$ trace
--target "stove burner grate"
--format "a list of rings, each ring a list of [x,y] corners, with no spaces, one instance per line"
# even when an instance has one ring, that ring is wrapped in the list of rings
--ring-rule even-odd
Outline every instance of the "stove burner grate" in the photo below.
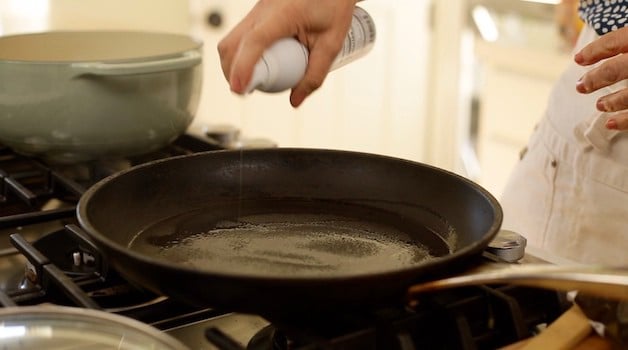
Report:
[[[109,268],[98,249],[87,240],[83,231],[75,225],[67,225],[61,230],[50,233],[31,243],[19,234],[11,234],[10,239],[18,252],[27,259],[24,283],[0,292],[0,306],[24,306],[48,303],[107,311],[136,319],[161,329],[189,323],[223,314],[206,308],[200,308],[178,302],[130,284],[114,270]],[[77,254],[84,258],[78,260],[74,258]]]
[[[0,249],[0,270],[16,261],[25,264],[25,272],[14,271],[22,282],[7,286],[7,280],[0,281],[0,306],[23,306],[49,303],[102,310],[133,318],[167,332],[189,327],[191,334],[196,334],[197,324],[205,331],[202,336],[222,349],[242,349],[242,339],[239,344],[228,334],[213,326],[220,320],[235,316],[223,311],[191,306],[129,284],[118,272],[110,268],[98,249],[86,239],[85,234],[76,224],[75,207],[82,193],[97,181],[120,170],[150,161],[179,155],[223,149],[219,144],[186,133],[168,147],[154,153],[113,162],[98,162],[69,167],[47,165],[36,159],[21,156],[0,145],[0,228],[10,233],[10,242],[14,248]],[[550,323],[569,306],[561,294],[551,291],[505,285],[494,287],[470,287],[423,295],[412,307],[397,305],[376,310],[362,310],[353,315],[322,315],[318,323],[299,320],[296,327],[286,322],[269,323],[264,319],[262,325],[253,329],[246,341],[250,350],[265,349],[309,350],[314,349],[491,349],[515,342],[534,334],[539,325]],[[33,226],[48,225],[52,220],[54,229],[48,228],[34,238],[27,235]]]
[[[116,160],[106,160],[66,165],[62,164],[47,164],[37,159],[16,154],[6,146],[0,146],[0,229],[23,226],[60,219],[69,218],[75,216],[75,206],[84,191],[99,180],[116,172],[142,163],[174,156],[210,151],[220,150],[224,148],[208,139],[189,134],[184,134],[165,148],[148,154]]]
[[[294,327],[294,322],[273,323],[258,331],[250,340],[246,349],[253,350],[378,349],[403,350],[418,349],[495,349],[529,337],[537,332],[539,327],[554,320],[566,310],[568,303],[562,294],[552,291],[504,285],[494,287],[480,286],[463,288],[424,296],[415,307],[397,306],[359,312],[352,317],[332,315],[316,320],[298,320],[299,326]],[[235,350],[243,348],[219,330],[210,328],[205,333],[206,338],[220,349]]]

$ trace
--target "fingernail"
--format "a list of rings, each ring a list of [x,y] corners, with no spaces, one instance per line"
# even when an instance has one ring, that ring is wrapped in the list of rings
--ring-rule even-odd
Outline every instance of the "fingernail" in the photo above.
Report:
[[[231,91],[235,93],[240,94],[242,93],[242,86],[241,82],[238,78],[234,78],[231,83]]]
[[[608,121],[607,119],[606,125],[605,125],[607,129],[613,130],[617,130],[618,129],[618,125],[616,120],[614,119],[609,119]]]
[[[579,64],[582,64],[584,62],[584,58],[581,52],[578,52],[574,57],[574,61]]]
[[[576,83],[576,90],[581,93],[586,93],[587,91],[587,89],[582,78],[580,78]]]
[[[606,101],[600,100],[599,99],[596,103],[596,108],[600,111],[604,112],[608,112],[609,110],[605,102]]]
[[[296,91],[291,94],[290,99],[291,105],[296,108],[300,106],[307,96],[305,93],[297,91]]]
[[[295,108],[299,107],[304,100],[304,98],[300,97],[292,97],[290,100],[292,106]]]

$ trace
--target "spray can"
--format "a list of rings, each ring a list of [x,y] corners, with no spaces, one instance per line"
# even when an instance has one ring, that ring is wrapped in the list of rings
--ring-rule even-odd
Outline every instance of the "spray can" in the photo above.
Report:
[[[307,68],[309,52],[306,47],[294,38],[285,38],[279,40],[266,50],[255,66],[251,80],[247,88],[247,93],[257,90],[267,92],[280,92],[294,87],[303,77]],[[341,50],[329,70],[334,70],[347,64],[367,54],[373,47],[376,36],[375,24],[368,12],[361,8],[356,6],[354,10],[351,26],[346,36]]]

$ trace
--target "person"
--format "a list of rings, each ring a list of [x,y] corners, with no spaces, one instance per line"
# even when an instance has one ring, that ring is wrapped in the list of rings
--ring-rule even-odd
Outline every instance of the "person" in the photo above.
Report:
[[[305,76],[298,85],[291,90],[290,99],[292,106],[297,107],[313,92],[321,86],[334,60],[340,51],[346,34],[350,26],[354,7],[359,0],[259,0],[251,10],[218,44],[218,50],[223,71],[232,91],[238,94],[244,93],[252,74],[254,66],[266,48],[279,39],[286,37],[295,37],[308,47],[310,54]]]
[[[526,151],[512,172],[500,200],[504,213],[503,228],[517,232],[527,237],[529,245],[566,259],[579,262],[612,265],[628,265],[628,132],[628,83],[628,54],[628,29],[628,0],[581,0],[578,9],[584,24],[573,49],[574,58],[553,88],[545,113],[529,140]],[[304,79],[291,91],[290,102],[296,107],[323,83],[331,63],[339,50],[348,27],[356,0],[260,0],[240,23],[222,39],[218,46],[223,71],[233,92],[242,93],[250,78],[253,67],[266,47],[281,37],[296,37],[310,49],[310,61]]]
[[[513,170],[500,200],[504,210],[504,228],[518,232],[527,237],[529,244],[573,261],[611,265],[628,265],[628,151],[628,134],[621,131],[628,130],[628,83],[628,62],[622,53],[628,52],[628,27],[623,27],[628,21],[628,1],[581,0],[578,11],[585,24],[573,48],[574,58],[554,86],[549,98],[545,114],[531,136],[525,154]]]

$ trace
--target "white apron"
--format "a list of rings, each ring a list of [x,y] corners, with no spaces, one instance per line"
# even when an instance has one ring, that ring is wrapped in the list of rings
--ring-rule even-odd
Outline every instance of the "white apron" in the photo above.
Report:
[[[530,246],[567,259],[585,263],[601,263],[613,265],[628,265],[628,133],[608,130],[604,126],[609,114],[597,111],[595,105],[598,98],[626,85],[622,82],[589,95],[577,93],[575,86],[577,81],[589,68],[572,63],[563,74],[551,93],[545,115],[531,137],[525,154],[515,168],[500,199],[504,212],[503,228],[518,232],[526,237]],[[575,48],[575,52],[599,36],[586,25]]]

